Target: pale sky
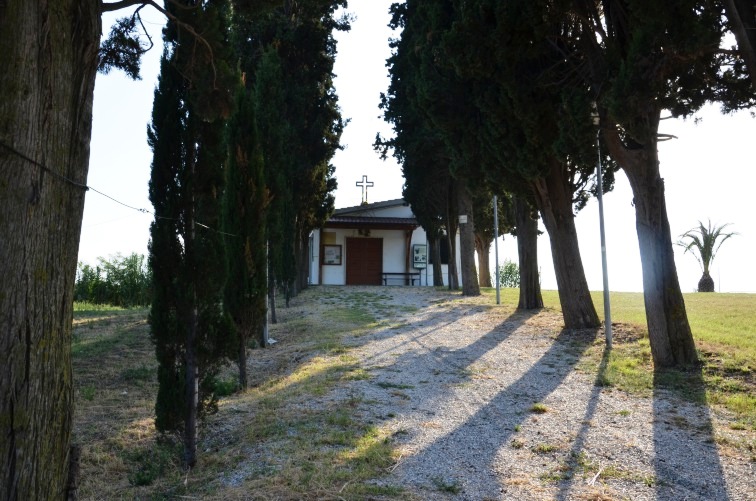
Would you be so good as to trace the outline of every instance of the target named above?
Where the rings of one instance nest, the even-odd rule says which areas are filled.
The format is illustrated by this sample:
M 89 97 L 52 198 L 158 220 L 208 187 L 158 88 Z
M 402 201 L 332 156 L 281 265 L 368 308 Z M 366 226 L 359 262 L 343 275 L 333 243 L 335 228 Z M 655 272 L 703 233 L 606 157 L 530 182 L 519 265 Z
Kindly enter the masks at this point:
M 713 105 L 700 112 L 701 123 L 666 120 L 659 130 L 679 137 L 660 146 L 661 171 L 665 181 L 667 206 L 672 235 L 679 235 L 709 218 L 715 223 L 732 223 L 728 230 L 740 233 L 723 244 L 711 270 L 717 289 L 723 292 L 756 292 L 756 268 L 752 259 L 756 245 L 756 221 L 754 217 L 755 150 L 756 120 L 747 112 L 724 116 Z M 376 184 L 368 192 L 370 203 L 401 197 L 403 181 L 400 167 L 391 159 L 382 162 L 371 146 L 377 132 L 390 136 L 390 128 L 379 116 L 379 95 L 389 87 L 385 61 L 390 55 L 387 41 L 390 36 L 388 9 L 392 0 L 352 0 L 347 10 L 356 16 L 351 33 L 337 33 L 338 47 L 335 84 L 343 116 L 351 120 L 341 139 L 346 148 L 333 158 L 339 187 L 336 192 L 336 208 L 360 204 L 362 190 L 354 184 L 365 175 Z M 120 71 L 96 77 L 94 117 L 88 184 L 128 205 L 153 210 L 147 196 L 152 154 L 146 142 L 146 128 L 151 119 L 152 100 L 159 67 L 160 50 L 158 46 L 145 56 L 141 81 L 129 81 Z M 78 260 L 96 265 L 97 258 L 134 252 L 146 254 L 152 215 L 134 211 L 91 191 L 87 193 Z M 618 172 L 616 189 L 604 196 L 610 290 L 616 291 L 642 291 L 642 283 L 632 195 L 624 174 Z M 590 289 L 599 291 L 602 286 L 597 202 L 593 200 L 576 218 L 584 266 Z M 675 248 L 678 275 L 683 292 L 693 292 L 702 273 L 695 258 Z M 547 234 L 539 237 L 539 260 L 543 289 L 556 289 Z M 499 262 L 517 259 L 515 239 L 507 235 L 499 249 Z M 150 11 L 147 25 L 156 43 L 160 40 L 161 17 Z M 109 29 L 109 18 L 103 19 L 104 32 Z

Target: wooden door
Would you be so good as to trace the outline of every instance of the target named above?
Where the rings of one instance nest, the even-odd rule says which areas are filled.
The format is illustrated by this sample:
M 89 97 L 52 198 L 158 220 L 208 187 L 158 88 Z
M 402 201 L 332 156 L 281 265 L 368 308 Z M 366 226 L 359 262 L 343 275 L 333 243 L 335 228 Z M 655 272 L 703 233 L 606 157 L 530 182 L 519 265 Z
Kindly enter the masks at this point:
M 382 264 L 383 250 L 383 240 L 380 238 L 346 238 L 346 285 L 381 285 L 383 268 Z

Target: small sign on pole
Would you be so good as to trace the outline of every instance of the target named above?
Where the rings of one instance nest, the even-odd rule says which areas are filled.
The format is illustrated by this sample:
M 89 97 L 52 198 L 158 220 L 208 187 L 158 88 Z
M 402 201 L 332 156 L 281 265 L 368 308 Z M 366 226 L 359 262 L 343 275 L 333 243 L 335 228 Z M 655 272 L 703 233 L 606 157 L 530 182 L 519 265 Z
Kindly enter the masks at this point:
M 461 224 L 466 224 L 468 221 L 468 216 L 466 215 L 459 215 L 458 217 L 460 225 Z

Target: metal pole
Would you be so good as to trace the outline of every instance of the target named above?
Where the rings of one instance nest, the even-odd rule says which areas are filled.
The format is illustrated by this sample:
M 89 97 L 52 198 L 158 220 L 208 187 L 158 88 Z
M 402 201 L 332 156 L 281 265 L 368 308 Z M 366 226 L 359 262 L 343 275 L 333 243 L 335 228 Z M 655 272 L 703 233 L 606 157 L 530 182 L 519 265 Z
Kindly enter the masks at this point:
M 608 348 L 612 348 L 612 334 L 611 313 L 609 291 L 607 265 L 604 221 L 603 200 L 603 185 L 600 146 L 600 129 L 597 133 L 597 148 L 598 154 L 597 173 L 598 195 L 599 210 L 600 230 L 601 250 L 602 258 L 603 286 L 605 326 L 606 343 Z
M 498 246 L 498 208 L 497 197 L 495 194 L 493 197 L 494 229 L 494 233 L 495 239 L 494 238 L 495 254 L 495 271 L 496 293 L 496 305 L 500 304 L 500 294 L 499 271 Z

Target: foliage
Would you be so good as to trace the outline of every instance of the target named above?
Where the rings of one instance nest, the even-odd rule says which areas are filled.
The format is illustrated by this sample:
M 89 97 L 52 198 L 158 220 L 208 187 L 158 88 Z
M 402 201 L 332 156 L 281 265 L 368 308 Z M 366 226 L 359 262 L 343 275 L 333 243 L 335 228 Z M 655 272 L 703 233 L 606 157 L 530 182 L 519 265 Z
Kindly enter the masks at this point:
M 265 184 L 265 175 L 261 149 L 258 141 L 254 110 L 255 102 L 253 89 L 240 86 L 237 95 L 236 110 L 228 126 L 229 142 L 229 156 L 226 174 L 226 187 L 223 200 L 223 226 L 225 234 L 226 275 L 233 278 L 226 281 L 224 292 L 224 307 L 234 324 L 238 343 L 239 385 L 245 389 L 247 384 L 246 367 L 247 343 L 253 339 L 258 346 L 264 345 L 263 332 L 265 320 L 268 276 L 267 269 L 267 228 L 266 223 L 267 211 L 270 200 L 269 191 Z
M 142 54 L 151 48 L 153 44 L 145 45 L 140 40 L 140 33 L 137 26 L 137 22 L 144 28 L 139 14 L 140 6 L 131 17 L 118 19 L 112 27 L 108 37 L 100 46 L 98 71 L 107 75 L 113 68 L 121 69 L 131 78 L 135 80 L 140 79 L 140 67 Z
M 123 307 L 146 306 L 151 303 L 151 273 L 144 255 L 133 253 L 127 257 L 117 254 L 107 259 L 100 257 L 98 266 L 94 267 L 80 262 L 78 266 L 74 291 L 74 300 L 94 304 L 106 304 Z
M 333 165 L 329 162 L 337 150 L 344 125 L 333 86 L 333 68 L 336 52 L 333 30 L 349 30 L 348 19 L 335 20 L 335 9 L 346 4 L 345 0 L 318 0 L 310 2 L 289 2 L 265 15 L 240 17 L 237 23 L 237 49 L 241 57 L 241 69 L 247 76 L 256 100 L 255 116 L 265 168 L 265 179 L 271 198 L 267 221 L 271 278 L 286 291 L 287 299 L 307 283 L 301 279 L 307 268 L 307 260 L 302 258 L 310 231 L 324 223 L 333 211 L 336 183 Z
M 713 279 L 710 278 L 710 266 L 713 261 L 716 254 L 723 243 L 731 237 L 738 234 L 736 232 L 724 233 L 723 230 L 730 224 L 716 225 L 712 226 L 710 219 L 706 227 L 700 220 L 697 228 L 693 228 L 682 234 L 676 244 L 684 248 L 684 252 L 690 252 L 698 261 L 702 268 L 703 276 L 700 281 L 698 291 L 701 292 L 713 292 L 714 288 Z
M 161 63 L 160 79 L 155 94 L 152 123 L 147 135 L 153 152 L 150 199 L 155 209 L 155 219 L 151 225 L 150 264 L 153 271 L 154 296 L 150 313 L 150 329 L 159 365 L 155 425 L 159 431 L 178 431 L 183 433 L 186 465 L 192 466 L 196 460 L 196 420 L 206 412 L 214 410 L 213 377 L 233 345 L 232 331 L 221 309 L 225 277 L 223 240 L 220 231 L 221 197 L 226 153 L 224 112 L 231 89 L 222 86 L 231 83 L 227 60 L 228 53 L 227 28 L 228 3 L 222 0 L 204 3 L 202 8 L 176 11 L 175 15 L 188 17 L 187 22 L 204 26 L 203 36 L 213 50 L 213 65 L 201 64 L 207 54 L 193 58 L 194 43 L 183 37 L 183 28 L 170 21 L 163 33 L 166 47 Z M 196 64 L 189 73 L 181 69 L 191 63 Z
M 730 223 L 725 224 L 718 226 L 716 224 L 712 227 L 711 221 L 708 222 L 708 226 L 704 226 L 699 220 L 699 227 L 691 229 L 681 235 L 678 244 L 684 248 L 686 252 L 690 251 L 698 261 L 704 272 L 708 272 L 716 254 L 716 253 L 724 242 L 731 237 L 738 234 L 735 232 L 723 233 L 723 231 Z M 688 239 L 687 243 L 682 239 Z
M 518 264 L 513 261 L 506 259 L 503 264 L 499 266 L 499 284 L 501 287 L 512 288 L 518 288 L 520 285 L 520 272 Z
M 649 0 L 624 0 L 608 8 L 601 8 L 607 3 L 581 2 L 557 2 L 556 19 L 574 24 L 565 37 L 549 37 L 550 41 L 565 44 L 568 55 L 563 61 L 591 92 L 595 98 L 602 134 L 612 157 L 616 159 L 628 177 L 633 193 L 646 299 L 648 328 L 655 367 L 683 366 L 696 363 L 698 359 L 676 271 L 662 178 L 659 171 L 658 142 L 666 138 L 658 133 L 662 112 L 678 117 L 692 115 L 707 102 L 718 101 L 731 108 L 753 105 L 754 96 L 747 78 L 740 70 L 735 51 L 720 50 L 726 30 L 721 3 L 702 0 L 687 2 L 656 2 Z

